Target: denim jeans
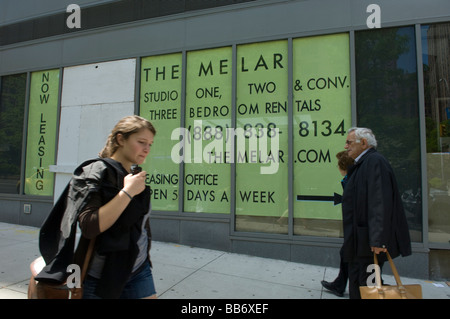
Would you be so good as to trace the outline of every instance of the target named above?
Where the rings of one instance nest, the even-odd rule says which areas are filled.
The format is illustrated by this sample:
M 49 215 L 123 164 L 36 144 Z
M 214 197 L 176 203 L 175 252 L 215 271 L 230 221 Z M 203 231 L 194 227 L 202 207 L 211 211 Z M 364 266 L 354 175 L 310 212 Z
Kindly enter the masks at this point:
M 130 277 L 125 286 L 119 299 L 138 299 L 150 296 L 156 294 L 153 278 L 149 261 L 147 260 L 139 270 Z M 95 290 L 98 284 L 99 279 L 89 276 L 88 275 L 84 282 L 83 291 L 83 299 L 102 299 L 95 294 Z

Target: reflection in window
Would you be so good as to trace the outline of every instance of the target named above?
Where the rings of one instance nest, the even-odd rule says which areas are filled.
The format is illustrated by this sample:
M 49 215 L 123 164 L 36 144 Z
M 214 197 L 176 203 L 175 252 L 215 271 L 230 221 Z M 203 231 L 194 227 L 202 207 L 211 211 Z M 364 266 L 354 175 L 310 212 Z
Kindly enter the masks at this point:
M 422 26 L 423 67 L 424 73 L 425 104 L 427 159 L 428 195 L 429 241 L 437 243 L 449 243 L 450 237 L 450 125 L 450 72 L 449 68 L 450 62 L 450 24 L 441 24 Z
M 26 74 L 21 74 L 17 75 L 1 77 L 0 106 L 0 193 L 20 193 L 20 175 L 22 148 L 23 126 L 26 85 Z
M 394 170 L 405 209 L 412 240 L 422 242 L 422 214 L 419 123 L 416 51 L 414 27 L 410 27 L 381 29 L 357 32 L 355 36 L 356 58 L 357 126 L 372 128 L 377 138 L 379 152 L 389 160 Z

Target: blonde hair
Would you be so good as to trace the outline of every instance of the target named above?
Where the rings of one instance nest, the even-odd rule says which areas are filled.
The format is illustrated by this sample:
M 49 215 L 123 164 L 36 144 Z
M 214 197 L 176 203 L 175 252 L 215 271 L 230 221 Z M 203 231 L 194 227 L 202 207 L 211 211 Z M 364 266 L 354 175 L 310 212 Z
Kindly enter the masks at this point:
M 111 132 L 108 137 L 105 145 L 101 152 L 99 153 L 99 157 L 104 158 L 110 157 L 118 150 L 119 146 L 117 139 L 117 135 L 120 134 L 126 139 L 128 139 L 130 135 L 136 133 L 142 129 L 147 129 L 155 135 L 156 131 L 152 124 L 144 118 L 136 115 L 128 116 L 121 119 L 115 126 Z

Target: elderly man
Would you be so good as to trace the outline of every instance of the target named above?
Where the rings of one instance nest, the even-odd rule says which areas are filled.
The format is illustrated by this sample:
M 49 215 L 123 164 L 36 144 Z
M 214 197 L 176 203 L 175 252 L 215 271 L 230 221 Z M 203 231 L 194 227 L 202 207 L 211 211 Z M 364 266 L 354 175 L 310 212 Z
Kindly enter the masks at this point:
M 349 262 L 349 291 L 351 300 L 360 298 L 359 286 L 365 286 L 368 278 L 367 266 L 373 263 L 373 253 L 379 254 L 380 267 L 386 259 L 385 255 L 386 249 L 393 259 L 399 255 L 406 256 L 411 254 L 411 245 L 408 227 L 401 199 L 393 171 L 388 161 L 376 150 L 377 144 L 376 138 L 369 128 L 350 128 L 348 132 L 345 148 L 350 156 L 355 160 L 355 164 L 348 172 L 348 182 L 344 192 L 342 201 L 344 236 L 343 254 L 345 262 Z

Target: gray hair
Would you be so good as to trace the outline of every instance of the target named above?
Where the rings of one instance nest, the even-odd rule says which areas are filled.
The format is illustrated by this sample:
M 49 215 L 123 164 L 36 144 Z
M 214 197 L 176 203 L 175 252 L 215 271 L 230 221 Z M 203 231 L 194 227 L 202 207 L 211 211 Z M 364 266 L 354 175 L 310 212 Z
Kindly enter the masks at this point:
M 348 130 L 348 134 L 349 133 L 353 131 L 355 132 L 355 136 L 358 142 L 362 139 L 366 139 L 369 145 L 370 146 L 376 148 L 377 146 L 377 142 L 374 134 L 371 129 L 367 128 L 353 127 Z

